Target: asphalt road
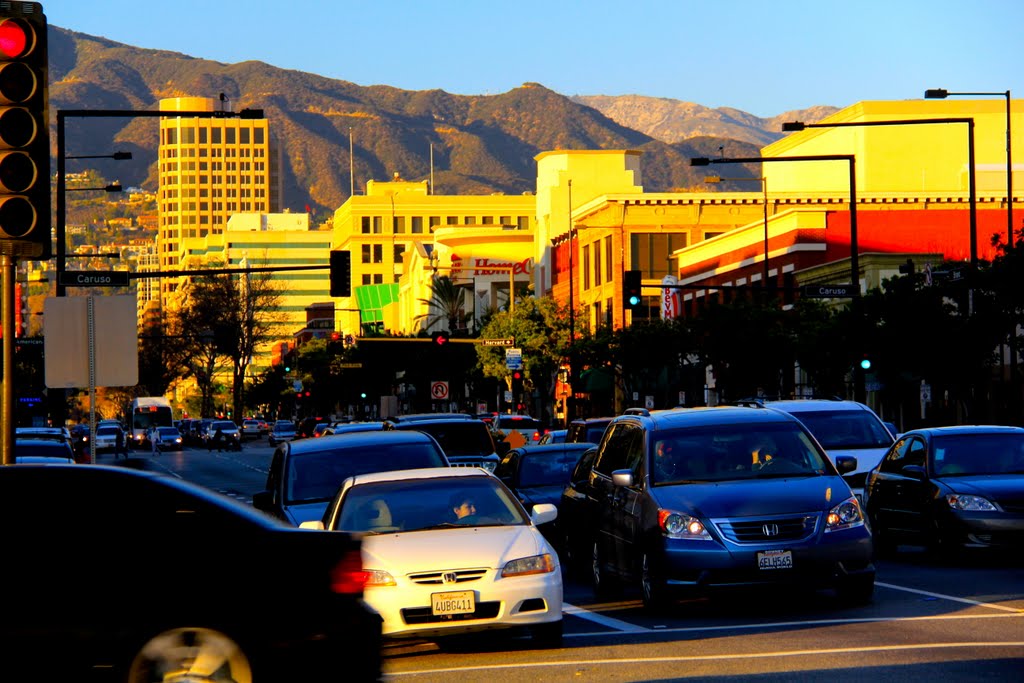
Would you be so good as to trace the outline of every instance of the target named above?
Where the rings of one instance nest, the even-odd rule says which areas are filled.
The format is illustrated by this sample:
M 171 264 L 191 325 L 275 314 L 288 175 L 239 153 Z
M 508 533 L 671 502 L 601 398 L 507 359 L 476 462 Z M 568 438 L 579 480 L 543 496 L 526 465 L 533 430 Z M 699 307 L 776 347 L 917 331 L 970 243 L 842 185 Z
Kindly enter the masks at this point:
M 755 680 L 760 681 L 898 681 L 933 679 L 964 681 L 1024 680 L 1024 555 L 1002 556 L 963 552 L 937 560 L 916 548 L 904 546 L 896 556 L 879 561 L 874 601 L 863 607 L 844 607 L 829 593 L 757 593 L 671 604 L 658 614 L 650 614 L 641 607 L 638 590 L 629 586 L 619 599 L 596 601 L 585 581 L 566 576 L 565 647 L 553 651 L 536 650 L 529 639 L 507 631 L 447 642 L 397 641 L 385 647 L 386 680 L 519 682 L 524 680 L 585 681 Z M 264 439 L 247 443 L 241 452 L 186 451 L 155 456 L 139 453 L 121 464 L 165 471 L 247 502 L 263 487 L 272 451 Z M 113 463 L 112 455 L 103 455 L 100 463 Z

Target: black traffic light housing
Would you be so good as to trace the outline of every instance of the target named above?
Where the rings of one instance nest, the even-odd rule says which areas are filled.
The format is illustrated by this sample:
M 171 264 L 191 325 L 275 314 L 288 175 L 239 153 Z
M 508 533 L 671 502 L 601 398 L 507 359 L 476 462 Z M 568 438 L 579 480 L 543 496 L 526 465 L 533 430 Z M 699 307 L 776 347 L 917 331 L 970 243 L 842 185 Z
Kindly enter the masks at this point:
M 625 310 L 636 311 L 640 310 L 642 302 L 642 272 L 638 270 L 630 270 L 623 273 L 623 306 Z
M 436 346 L 445 347 L 450 341 L 450 333 L 447 331 L 435 331 L 431 335 L 432 341 Z
M 33 259 L 46 260 L 51 256 L 50 158 L 48 100 L 47 22 L 40 3 L 36 2 L 0 2 L 0 241 L 12 243 L 14 254 Z
M 351 290 L 351 255 L 349 251 L 345 250 L 330 251 L 330 297 L 349 297 L 352 295 Z

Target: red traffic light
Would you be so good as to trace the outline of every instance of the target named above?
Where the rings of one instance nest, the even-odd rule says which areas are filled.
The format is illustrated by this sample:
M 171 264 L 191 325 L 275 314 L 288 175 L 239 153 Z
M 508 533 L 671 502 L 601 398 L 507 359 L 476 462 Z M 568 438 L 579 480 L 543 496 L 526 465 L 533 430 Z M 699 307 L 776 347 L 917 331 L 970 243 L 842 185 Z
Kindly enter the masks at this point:
M 519 380 L 523 377 L 522 376 L 521 372 L 517 371 L 513 373 L 513 379 L 515 380 Z
M 450 334 L 446 331 L 434 331 L 431 336 L 433 343 L 439 346 L 443 346 L 447 344 L 450 340 Z
M 9 18 L 0 22 L 0 53 L 4 58 L 15 59 L 23 56 L 29 52 L 34 45 L 34 33 L 31 28 L 22 21 L 16 18 Z

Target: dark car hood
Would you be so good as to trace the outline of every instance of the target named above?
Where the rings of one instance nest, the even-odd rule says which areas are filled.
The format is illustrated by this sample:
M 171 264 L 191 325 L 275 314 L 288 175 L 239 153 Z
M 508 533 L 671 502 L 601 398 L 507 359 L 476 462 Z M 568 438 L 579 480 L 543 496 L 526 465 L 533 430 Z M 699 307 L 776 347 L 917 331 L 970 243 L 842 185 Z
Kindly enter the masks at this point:
M 953 492 L 978 495 L 997 500 L 1005 499 L 1010 500 L 1019 500 L 1024 499 L 1024 474 L 990 474 L 986 475 L 972 475 L 941 478 L 937 480 Z
M 849 486 L 838 476 L 805 477 L 685 484 L 655 487 L 652 492 L 654 500 L 662 507 L 709 518 L 774 515 L 826 510 L 851 496 Z
M 562 492 L 566 486 L 563 485 L 548 485 L 535 487 L 520 488 L 515 491 L 528 509 L 533 505 L 547 503 L 553 504 L 557 506 L 560 502 Z

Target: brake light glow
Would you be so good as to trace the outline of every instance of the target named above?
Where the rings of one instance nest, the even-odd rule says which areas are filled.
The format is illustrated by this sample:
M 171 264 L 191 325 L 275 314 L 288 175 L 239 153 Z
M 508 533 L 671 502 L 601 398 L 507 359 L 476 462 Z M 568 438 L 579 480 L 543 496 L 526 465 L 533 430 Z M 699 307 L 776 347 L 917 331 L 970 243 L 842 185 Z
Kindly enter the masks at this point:
M 361 595 L 368 579 L 367 571 L 363 571 L 361 554 L 357 549 L 346 553 L 344 557 L 331 569 L 330 580 L 330 587 L 333 593 L 348 595 Z

